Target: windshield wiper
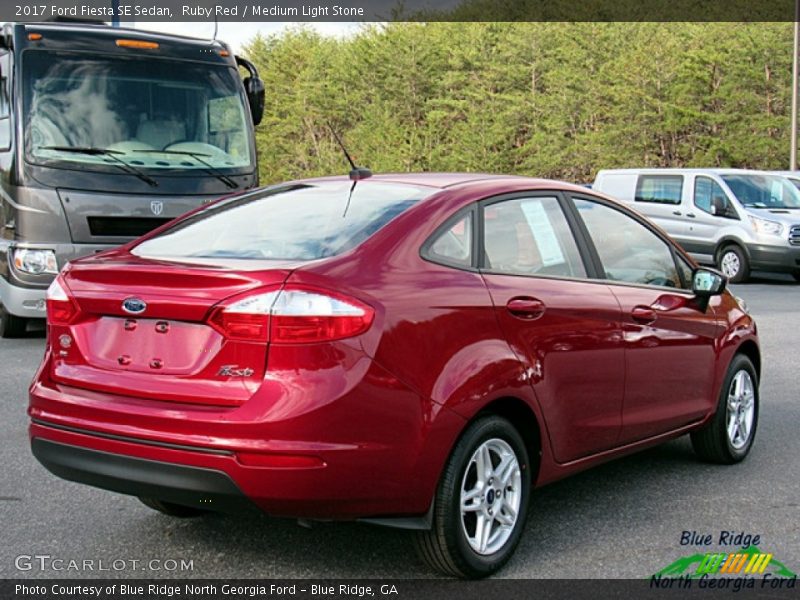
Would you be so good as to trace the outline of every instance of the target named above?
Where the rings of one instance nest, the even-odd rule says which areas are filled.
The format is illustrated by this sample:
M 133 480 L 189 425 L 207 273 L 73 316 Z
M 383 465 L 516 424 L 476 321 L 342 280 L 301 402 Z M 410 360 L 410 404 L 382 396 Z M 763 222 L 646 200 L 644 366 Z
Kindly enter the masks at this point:
M 205 167 L 204 171 L 220 180 L 228 187 L 232 189 L 237 189 L 240 187 L 237 182 L 220 171 L 216 167 L 199 157 L 211 157 L 207 154 L 188 151 L 168 150 L 137 150 L 137 152 L 146 153 L 168 154 L 175 155 L 183 155 L 192 157 Z
M 114 165 L 123 171 L 140 179 L 152 187 L 157 187 L 159 183 L 138 169 L 116 156 L 125 153 L 121 151 L 111 150 L 102 148 L 92 147 L 62 146 L 39 146 L 40 149 L 83 154 L 93 156 L 106 156 L 115 161 Z

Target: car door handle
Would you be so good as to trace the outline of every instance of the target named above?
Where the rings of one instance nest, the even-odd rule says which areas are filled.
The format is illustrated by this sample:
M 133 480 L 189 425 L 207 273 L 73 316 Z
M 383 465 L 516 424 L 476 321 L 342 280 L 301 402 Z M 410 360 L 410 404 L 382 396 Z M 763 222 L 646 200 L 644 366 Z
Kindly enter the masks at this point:
M 673 215 L 680 216 L 682 214 L 681 211 L 676 210 L 672 212 Z
M 693 213 L 687 213 L 686 216 L 690 218 L 696 218 L 696 215 Z
M 639 305 L 634 307 L 631 312 L 631 316 L 634 321 L 644 324 L 649 324 L 655 321 L 657 317 L 656 311 L 651 307 Z
M 510 314 L 518 318 L 526 320 L 533 320 L 539 318 L 544 314 L 545 306 L 543 302 L 535 298 L 529 297 L 515 297 L 508 301 L 506 308 Z

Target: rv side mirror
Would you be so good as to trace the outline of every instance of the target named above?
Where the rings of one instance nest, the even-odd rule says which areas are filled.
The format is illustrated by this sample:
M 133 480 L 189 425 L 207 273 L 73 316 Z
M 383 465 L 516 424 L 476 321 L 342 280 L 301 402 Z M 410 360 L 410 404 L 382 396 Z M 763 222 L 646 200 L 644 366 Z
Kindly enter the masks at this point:
M 265 86 L 262 80 L 257 76 L 252 76 L 244 79 L 243 83 L 247 97 L 254 125 L 258 125 L 262 121 L 265 104 Z

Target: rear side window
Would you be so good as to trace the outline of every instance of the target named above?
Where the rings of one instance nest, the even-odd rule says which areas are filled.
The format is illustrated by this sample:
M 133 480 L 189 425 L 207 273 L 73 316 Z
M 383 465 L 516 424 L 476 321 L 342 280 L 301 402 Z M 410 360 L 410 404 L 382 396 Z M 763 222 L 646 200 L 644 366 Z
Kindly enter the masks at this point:
M 131 252 L 137 256 L 154 258 L 220 258 L 288 260 L 311 260 L 328 257 L 350 250 L 367 239 L 395 217 L 435 191 L 431 188 L 376 182 L 359 182 L 351 192 L 351 183 L 347 181 L 272 188 L 222 202 L 181 221 L 157 236 L 140 243 Z
M 586 273 L 579 251 L 566 219 L 557 199 L 553 197 L 534 197 L 508 200 L 491 204 L 483 208 L 485 268 L 495 273 L 515 275 L 545 275 L 575 277 L 585 277 Z
M 461 267 L 470 267 L 472 263 L 473 224 L 472 211 L 450 224 L 429 243 L 424 253 L 427 258 L 436 262 Z
M 683 175 L 640 175 L 638 179 L 635 197 L 635 202 L 644 202 L 662 204 L 681 204 L 683 181 Z

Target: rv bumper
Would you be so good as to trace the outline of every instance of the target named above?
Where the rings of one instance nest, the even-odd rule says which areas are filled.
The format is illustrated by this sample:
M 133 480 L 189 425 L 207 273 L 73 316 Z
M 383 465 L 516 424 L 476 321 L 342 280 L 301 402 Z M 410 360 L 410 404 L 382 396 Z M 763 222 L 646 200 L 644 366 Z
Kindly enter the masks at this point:
M 30 318 L 46 318 L 46 313 L 45 300 L 46 288 L 25 288 L 17 286 L 11 283 L 3 277 L 0 277 L 0 298 L 4 307 L 8 313 L 19 317 Z

